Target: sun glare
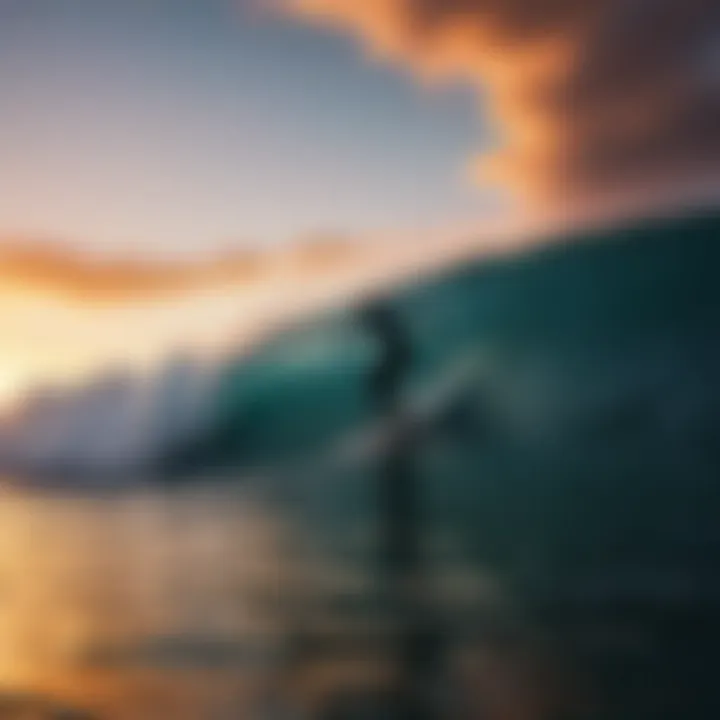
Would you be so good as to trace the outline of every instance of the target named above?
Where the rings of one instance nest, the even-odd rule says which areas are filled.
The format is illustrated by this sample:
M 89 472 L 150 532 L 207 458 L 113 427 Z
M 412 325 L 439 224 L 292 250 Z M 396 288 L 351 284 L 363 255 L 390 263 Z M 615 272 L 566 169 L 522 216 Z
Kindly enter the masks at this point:
M 19 377 L 9 370 L 0 367 L 0 412 L 4 411 L 18 399 L 22 391 L 22 384 Z

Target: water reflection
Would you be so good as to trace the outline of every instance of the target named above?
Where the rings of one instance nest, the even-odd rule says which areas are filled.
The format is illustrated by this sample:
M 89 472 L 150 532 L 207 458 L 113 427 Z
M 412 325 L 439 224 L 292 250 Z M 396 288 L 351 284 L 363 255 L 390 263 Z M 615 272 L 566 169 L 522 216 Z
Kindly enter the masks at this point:
M 256 646 L 269 656 L 281 629 L 279 616 L 268 598 L 279 597 L 293 575 L 287 566 L 288 528 L 247 490 L 226 489 L 162 492 L 147 489 L 105 494 L 4 491 L 0 512 L 0 680 L 5 688 L 39 691 L 69 691 L 81 701 L 120 713 L 117 717 L 142 717 L 131 702 L 147 695 L 182 704 L 181 696 L 220 684 L 222 692 L 211 692 L 213 697 L 233 697 L 241 683 L 236 663 L 249 661 L 249 649 Z M 132 684 L 118 695 L 127 709 L 112 707 L 111 686 Z M 183 710 L 165 717 L 208 717 L 186 702 Z M 165 698 L 163 683 L 173 685 Z
M 284 503 L 250 483 L 194 486 L 171 490 L 137 486 L 120 491 L 58 491 L 3 489 L 0 511 L 0 681 L 9 708 L 47 701 L 84 707 L 102 717 L 127 719 L 248 717 L 280 691 L 308 710 L 338 688 L 377 685 L 387 674 L 387 620 L 378 608 L 373 569 L 374 534 L 370 516 L 354 503 L 356 522 L 330 528 L 287 497 Z M 493 595 L 481 578 L 448 561 L 452 544 L 440 538 L 432 545 L 446 576 L 436 585 L 461 603 L 475 604 L 479 593 Z M 292 658 L 292 643 L 310 650 L 305 659 Z M 13 711 L 0 705 L 0 717 L 26 717 Z M 343 487 L 352 495 L 351 481 Z

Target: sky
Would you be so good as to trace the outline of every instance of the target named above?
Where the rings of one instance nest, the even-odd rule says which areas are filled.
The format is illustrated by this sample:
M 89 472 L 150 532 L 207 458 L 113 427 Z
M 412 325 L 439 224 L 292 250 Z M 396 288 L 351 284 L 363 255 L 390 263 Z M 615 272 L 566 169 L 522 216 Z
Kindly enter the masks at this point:
M 38 383 L 78 381 L 119 362 L 141 365 L 160 363 L 179 347 L 248 341 L 292 316 L 337 300 L 361 284 L 427 266 L 473 241 L 476 254 L 498 248 L 496 227 L 518 221 L 540 224 L 544 216 L 570 217 L 639 200 L 657 209 L 687 191 L 720 195 L 720 7 L 715 0 L 49 0 L 0 0 L 0 407 Z
M 356 46 L 333 34 L 230 0 L 0 0 L 0 93 L 3 111 L 0 131 L 0 236 L 41 238 L 109 253 L 169 257 L 226 251 L 230 247 L 262 247 L 322 235 L 356 236 L 392 228 L 426 227 L 481 213 L 492 199 L 472 186 L 464 170 L 465 157 L 484 134 L 472 94 L 460 86 L 430 89 L 413 83 L 401 71 L 364 61 Z

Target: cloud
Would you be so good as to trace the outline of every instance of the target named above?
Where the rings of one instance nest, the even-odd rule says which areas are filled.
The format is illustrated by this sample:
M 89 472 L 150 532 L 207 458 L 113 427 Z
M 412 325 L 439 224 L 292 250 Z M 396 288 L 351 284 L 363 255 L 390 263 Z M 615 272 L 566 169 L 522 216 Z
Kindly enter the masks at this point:
M 208 287 L 219 286 L 225 283 L 247 283 L 259 278 L 264 272 L 262 255 L 246 251 L 240 251 L 197 262 L 154 262 L 108 259 L 102 259 L 58 246 L 29 242 L 7 242 L 0 245 L 0 282 L 10 283 L 87 302 L 116 302 L 142 300 L 174 295 L 182 295 Z
M 480 175 L 503 180 L 528 199 L 542 201 L 595 196 L 625 186 L 643 187 L 716 177 L 720 163 L 720 77 L 717 48 L 720 29 L 720 7 L 715 0 L 285 0 L 291 12 L 306 20 L 359 36 L 376 56 L 411 66 L 423 79 L 467 81 L 478 89 L 484 111 L 492 113 L 505 140 L 497 156 L 479 160 Z
M 320 274 L 346 266 L 357 259 L 358 245 L 339 238 L 324 236 L 266 251 L 243 249 L 208 258 L 183 261 L 147 261 L 106 258 L 55 244 L 24 241 L 0 243 L 0 284 L 18 286 L 71 300 L 93 303 L 122 303 L 164 299 L 228 287 L 241 288 L 272 281 L 279 266 L 299 274 Z

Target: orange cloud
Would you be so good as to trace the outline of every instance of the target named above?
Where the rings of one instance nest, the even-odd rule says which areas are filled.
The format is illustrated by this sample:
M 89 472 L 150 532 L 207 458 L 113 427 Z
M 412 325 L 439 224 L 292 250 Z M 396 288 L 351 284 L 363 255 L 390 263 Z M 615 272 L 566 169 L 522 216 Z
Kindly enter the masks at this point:
M 208 259 L 182 262 L 158 262 L 110 259 L 102 259 L 47 243 L 9 242 L 0 245 L 0 283 L 11 284 L 80 301 L 117 303 L 158 299 L 170 296 L 188 295 L 194 292 L 226 286 L 249 286 L 271 279 L 275 268 L 281 266 L 301 274 L 321 273 L 351 262 L 355 256 L 355 246 L 333 238 L 320 238 L 271 251 L 240 250 Z
M 196 289 L 227 283 L 251 282 L 263 273 L 263 258 L 255 253 L 239 252 L 200 262 L 169 263 L 122 260 L 102 260 L 48 244 L 15 242 L 0 245 L 0 281 L 10 282 L 75 299 L 95 302 L 135 300 L 188 293 Z
M 663 185 L 717 175 L 720 163 L 720 73 L 716 49 L 720 22 L 720 7 L 715 0 L 285 0 L 290 11 L 302 19 L 359 36 L 377 57 L 411 66 L 422 78 L 461 80 L 476 86 L 505 139 L 498 156 L 479 160 L 480 174 L 503 179 L 526 198 L 541 201 L 594 196 L 625 186 Z

